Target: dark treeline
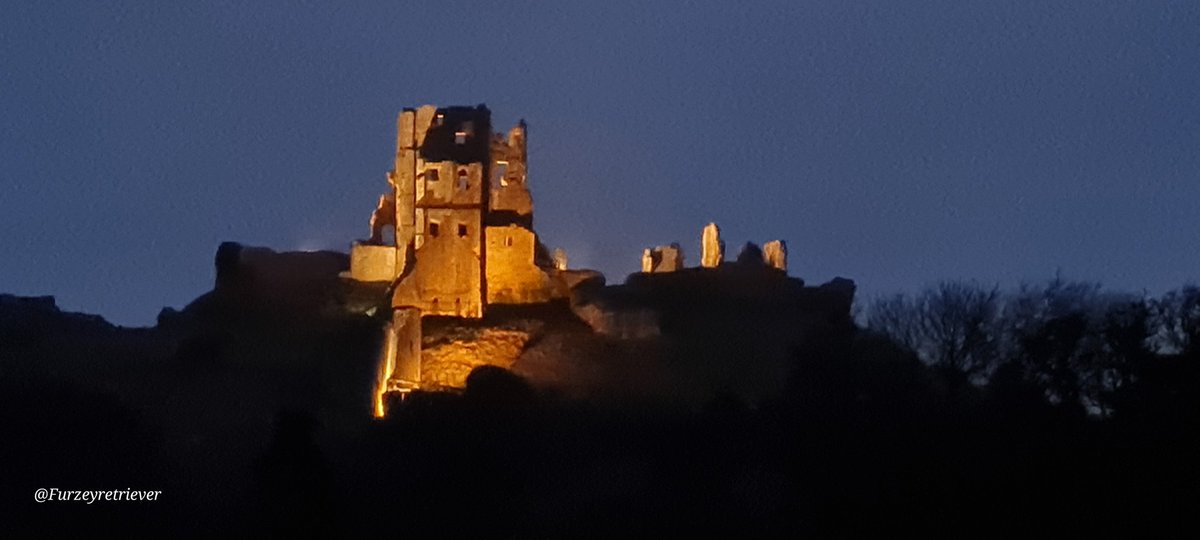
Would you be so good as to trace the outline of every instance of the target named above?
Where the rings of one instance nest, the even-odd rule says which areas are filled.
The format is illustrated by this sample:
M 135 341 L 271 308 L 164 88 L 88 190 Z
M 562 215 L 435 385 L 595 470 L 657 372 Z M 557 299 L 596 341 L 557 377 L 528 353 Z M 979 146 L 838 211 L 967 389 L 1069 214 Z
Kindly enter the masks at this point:
M 1152 399 L 1183 399 L 1189 391 L 1178 385 L 1190 380 L 1186 370 L 1195 366 L 1194 358 L 1200 345 L 1200 289 L 1190 285 L 1155 298 L 1103 292 L 1099 285 L 1055 279 L 1042 285 L 1025 285 L 1010 293 L 968 282 L 944 282 L 911 296 L 901 295 L 879 299 L 871 305 L 865 317 L 867 328 L 906 348 L 953 384 L 973 383 L 987 387 L 1017 383 L 1036 389 L 1060 409 L 1105 417 L 1135 414 Z
M 942 537 L 1146 534 L 1154 530 L 1195 529 L 1192 515 L 1200 496 L 1200 291 L 1189 287 L 1155 298 L 1105 294 L 1096 286 L 1058 281 L 1008 292 L 964 283 L 943 283 L 914 296 L 888 297 L 867 308 L 861 328 L 847 319 L 798 347 L 785 391 L 776 398 L 752 403 L 730 393 L 718 393 L 701 409 L 587 403 L 560 397 L 498 367 L 477 368 L 461 394 L 423 393 L 392 404 L 387 420 L 333 416 L 299 406 L 272 411 L 273 426 L 263 445 L 230 458 L 204 461 L 171 449 L 188 443 L 215 448 L 244 443 L 242 435 L 206 435 L 199 418 L 175 418 L 175 428 L 156 427 L 100 389 L 82 389 L 48 379 L 2 380 L 4 460 L 14 476 L 5 501 L 12 529 L 23 536 L 63 527 L 86 533 L 98 526 L 187 535 L 225 533 L 301 537 L 610 537 L 631 535 L 852 536 L 918 533 Z M 29 486 L 126 487 L 166 485 L 172 496 L 158 505 L 33 505 Z M 171 483 L 186 471 L 190 478 L 220 478 L 207 485 Z M 233 396 L 212 391 L 213 408 Z M 203 362 L 204 353 L 192 351 L 187 362 Z

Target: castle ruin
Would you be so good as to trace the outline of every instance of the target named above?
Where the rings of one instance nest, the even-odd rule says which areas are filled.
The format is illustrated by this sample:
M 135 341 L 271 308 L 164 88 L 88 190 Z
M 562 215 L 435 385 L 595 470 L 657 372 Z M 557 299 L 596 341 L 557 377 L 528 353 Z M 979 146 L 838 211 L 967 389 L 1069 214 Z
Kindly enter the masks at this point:
M 429 105 L 401 111 L 397 125 L 397 142 L 393 168 L 387 175 L 388 187 L 371 215 L 369 237 L 351 246 L 349 279 L 386 289 L 388 310 L 374 396 L 376 416 L 384 416 L 384 396 L 389 393 L 407 394 L 422 383 L 422 318 L 434 316 L 481 319 L 491 304 L 539 304 L 569 298 L 572 311 L 599 335 L 627 338 L 658 335 L 657 316 L 653 309 L 620 301 L 619 287 L 607 296 L 594 286 L 576 290 L 581 283 L 605 284 L 598 272 L 568 270 L 566 252 L 547 250 L 533 229 L 533 201 L 527 182 L 527 127 L 523 120 L 506 133 L 493 133 L 490 112 L 486 107 L 439 107 Z M 677 242 L 644 250 L 641 275 L 684 272 L 684 252 Z M 710 223 L 702 233 L 701 269 L 717 269 L 726 262 L 717 224 Z M 771 242 L 765 254 L 757 255 L 758 266 L 786 271 L 786 249 L 781 242 Z
M 390 283 L 391 323 L 385 328 L 385 369 L 379 390 L 404 392 L 416 387 L 420 380 L 421 317 L 428 316 L 482 317 L 488 304 L 541 303 L 563 295 L 554 261 L 533 230 L 533 203 L 526 181 L 526 125 L 522 122 L 504 134 L 493 133 L 490 112 L 485 106 L 440 108 L 430 105 L 400 112 L 394 166 L 387 176 L 388 186 L 371 218 L 369 239 L 352 245 L 349 277 L 357 281 Z
M 641 268 L 642 273 L 660 273 L 675 272 L 685 269 L 683 251 L 678 243 L 643 249 Z M 725 263 L 725 245 L 720 236 L 720 230 L 717 224 L 711 222 L 703 228 L 701 236 L 701 268 L 716 269 Z M 743 261 L 758 264 L 760 258 L 762 264 L 767 267 L 782 271 L 786 274 L 787 268 L 787 251 L 786 242 L 782 240 L 768 241 L 761 249 L 752 244 L 754 251 L 750 256 L 751 261 Z

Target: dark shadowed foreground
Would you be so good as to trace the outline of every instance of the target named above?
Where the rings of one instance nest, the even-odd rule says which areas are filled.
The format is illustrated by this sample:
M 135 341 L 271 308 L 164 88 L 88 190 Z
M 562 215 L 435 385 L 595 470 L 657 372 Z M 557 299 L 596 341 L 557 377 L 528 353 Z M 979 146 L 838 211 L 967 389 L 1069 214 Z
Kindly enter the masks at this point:
M 95 317 L 63 313 L 48 299 L 3 298 L 0 308 L 0 488 L 6 536 L 133 531 L 152 534 L 371 537 L 481 535 L 486 537 L 676 535 L 688 531 L 745 536 L 894 534 L 903 530 L 944 536 L 1097 532 L 1110 535 L 1176 527 L 1194 528 L 1192 514 L 1200 497 L 1198 369 L 1194 291 L 1185 289 L 1160 301 L 1084 302 L 1047 308 L 1052 291 L 1027 291 L 1005 303 L 950 286 L 936 296 L 882 302 L 872 314 L 871 331 L 856 327 L 846 316 L 818 321 L 770 317 L 728 304 L 714 308 L 682 283 L 662 294 L 680 305 L 655 340 L 605 340 L 588 333 L 566 310 L 502 315 L 541 321 L 531 354 L 509 369 L 487 365 L 472 370 L 462 391 L 417 393 L 391 405 L 386 420 L 370 418 L 371 389 L 378 346 L 378 320 L 321 311 L 321 294 L 265 303 L 252 295 L 207 294 L 180 313 L 167 312 L 154 329 L 118 329 Z M 33 502 L 34 490 L 53 487 L 70 490 L 150 489 L 163 491 L 158 501 Z M 792 342 L 782 369 L 764 368 L 771 345 Z M 446 321 L 432 320 L 429 335 L 447 335 Z M 772 379 L 769 393 L 751 382 Z

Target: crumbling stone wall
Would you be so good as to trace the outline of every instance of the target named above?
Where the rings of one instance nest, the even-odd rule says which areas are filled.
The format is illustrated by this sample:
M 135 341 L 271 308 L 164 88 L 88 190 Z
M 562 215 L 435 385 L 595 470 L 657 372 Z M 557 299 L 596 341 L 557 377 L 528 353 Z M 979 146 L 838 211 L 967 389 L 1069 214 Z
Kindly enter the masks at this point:
M 479 318 L 483 316 L 484 299 L 482 231 L 477 227 L 448 219 L 441 222 L 452 230 L 443 233 L 439 225 L 437 236 L 430 236 L 418 252 L 411 270 L 401 278 L 393 294 L 392 306 L 418 307 L 424 314 Z M 457 216 L 465 212 L 460 210 L 451 214 Z M 466 223 L 479 223 L 468 217 Z
M 415 208 L 444 208 L 463 207 L 482 208 L 484 193 L 483 185 L 487 169 L 480 163 L 460 164 L 453 161 L 429 162 L 418 160 L 420 166 L 415 193 Z
M 412 308 L 394 309 L 392 320 L 384 326 L 382 344 L 378 360 L 375 386 L 373 392 L 373 414 L 377 417 L 386 416 L 385 395 L 389 392 L 407 392 L 419 386 L 421 374 L 421 347 L 422 333 L 419 310 Z
M 356 243 L 351 247 L 349 276 L 353 279 L 365 282 L 390 282 L 396 277 L 397 251 L 396 246 L 364 244 Z
M 786 243 L 782 240 L 774 240 L 764 244 L 763 251 L 764 262 L 769 266 L 778 270 L 787 271 L 787 248 Z
M 522 304 L 546 302 L 556 297 L 556 288 L 551 274 L 555 271 L 538 267 L 535 263 L 535 254 L 537 239 L 534 231 L 514 225 L 501 227 L 486 227 L 486 264 L 487 304 Z
M 683 269 L 684 265 L 684 260 L 681 247 L 677 243 L 673 243 L 665 246 L 658 246 L 654 248 L 648 248 L 643 252 L 642 265 L 642 272 L 650 273 L 663 272 L 673 272 Z
M 532 332 L 524 330 L 485 328 L 466 332 L 447 341 L 431 344 L 422 351 L 421 386 L 427 388 L 465 388 L 466 379 L 473 368 L 484 365 L 491 365 L 508 368 L 515 363 L 532 337 Z
M 504 225 L 513 224 L 531 228 L 533 224 L 533 204 L 532 197 L 527 185 L 526 170 L 527 151 L 526 146 L 526 124 L 522 120 L 518 125 L 509 131 L 506 137 L 499 134 L 493 135 L 491 146 L 491 188 L 489 207 L 489 225 Z

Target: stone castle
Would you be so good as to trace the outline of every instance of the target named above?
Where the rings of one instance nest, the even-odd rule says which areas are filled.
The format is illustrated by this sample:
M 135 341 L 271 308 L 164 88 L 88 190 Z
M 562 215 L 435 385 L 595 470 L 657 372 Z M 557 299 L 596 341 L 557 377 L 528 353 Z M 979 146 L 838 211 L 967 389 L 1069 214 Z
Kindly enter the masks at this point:
M 383 415 L 382 395 L 389 392 L 404 393 L 419 387 L 421 379 L 422 317 L 441 316 L 480 319 L 491 304 L 536 304 L 571 298 L 574 287 L 600 274 L 595 272 L 567 269 L 567 256 L 560 250 L 551 253 L 539 240 L 533 228 L 533 203 L 527 180 L 527 127 L 523 120 L 505 134 L 493 132 L 490 111 L 484 107 L 439 107 L 428 105 L 400 112 L 394 166 L 387 176 L 388 186 L 371 217 L 369 239 L 352 244 L 348 277 L 358 282 L 387 284 L 391 313 L 385 336 L 376 391 L 376 415 Z M 683 254 L 677 243 L 644 250 L 641 271 L 648 274 L 684 270 Z M 709 224 L 703 232 L 701 267 L 714 269 L 724 262 L 724 247 L 715 224 Z M 753 256 L 763 267 L 786 271 L 786 247 L 781 241 L 766 244 L 765 252 Z M 597 316 L 583 308 L 575 312 L 597 328 L 606 324 L 592 322 Z

